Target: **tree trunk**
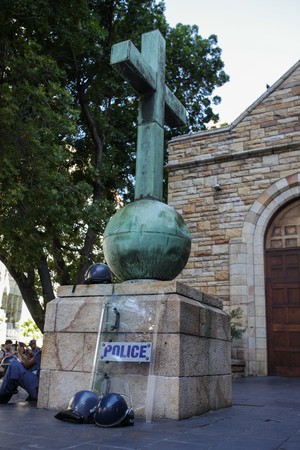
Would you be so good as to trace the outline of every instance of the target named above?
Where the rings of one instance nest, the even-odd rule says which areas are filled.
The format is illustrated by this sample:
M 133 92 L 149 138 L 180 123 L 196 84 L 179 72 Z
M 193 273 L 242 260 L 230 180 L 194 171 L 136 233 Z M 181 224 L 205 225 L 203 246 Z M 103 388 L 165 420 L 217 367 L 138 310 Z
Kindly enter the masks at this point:
M 49 271 L 47 260 L 45 256 L 43 255 L 40 259 L 40 264 L 38 268 L 38 271 L 42 287 L 43 296 L 44 302 L 44 309 L 46 309 L 46 307 L 47 303 L 55 298 L 54 292 L 53 291 L 53 287 Z
M 36 291 L 34 286 L 35 276 L 33 269 L 26 275 L 17 271 L 12 267 L 8 265 L 3 261 L 7 268 L 9 272 L 16 282 L 19 288 L 20 292 L 31 315 L 36 324 L 42 333 L 44 332 L 44 328 L 45 308 L 43 308 L 40 302 Z
M 75 54 L 73 51 L 73 58 L 76 74 L 78 98 L 84 118 L 91 136 L 91 138 L 94 143 L 95 167 L 99 169 L 101 165 L 103 149 L 103 142 L 99 132 L 98 131 L 95 121 L 91 113 L 85 94 L 84 87 L 81 82 L 82 78 Z M 76 279 L 76 284 L 83 283 L 85 273 L 90 263 L 90 257 L 92 250 L 96 232 L 89 226 L 88 227 L 82 251 Z M 93 191 L 93 202 L 100 200 L 103 194 L 103 186 L 99 175 L 94 182 Z

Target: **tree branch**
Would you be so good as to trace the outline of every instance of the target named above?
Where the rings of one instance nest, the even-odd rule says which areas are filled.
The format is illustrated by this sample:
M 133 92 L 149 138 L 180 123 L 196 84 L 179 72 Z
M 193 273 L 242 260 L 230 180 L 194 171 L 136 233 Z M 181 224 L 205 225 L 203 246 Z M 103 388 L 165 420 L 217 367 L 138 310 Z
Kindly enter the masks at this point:
M 39 265 L 38 270 L 39 275 L 42 287 L 43 298 L 45 303 L 44 307 L 46 308 L 47 303 L 55 298 L 51 279 L 48 264 L 45 255 L 41 256 Z
M 100 169 L 102 160 L 103 148 L 103 142 L 97 128 L 96 123 L 91 113 L 85 94 L 84 87 L 81 82 L 82 78 L 76 56 L 73 50 L 72 51 L 73 59 L 75 68 L 77 89 L 78 98 L 82 112 L 92 139 L 94 143 L 95 155 L 95 168 Z M 90 263 L 89 259 L 91 254 L 96 233 L 89 225 L 85 238 L 84 244 L 82 249 L 81 256 L 76 279 L 76 284 L 83 283 L 85 273 Z M 93 202 L 100 200 L 103 194 L 104 189 L 99 174 L 93 185 Z
M 28 272 L 26 277 L 25 273 L 20 272 L 10 265 L 4 256 L 0 254 L 0 259 L 6 267 L 10 274 L 18 285 L 21 294 L 31 315 L 42 333 L 43 333 L 44 329 L 44 309 L 41 304 L 34 286 L 35 279 L 35 275 L 33 270 Z
M 71 284 L 69 274 L 67 270 L 66 271 L 66 266 L 65 261 L 62 255 L 63 255 L 62 249 L 67 247 L 63 247 L 60 241 L 60 239 L 54 237 L 53 242 L 53 253 L 54 263 L 56 267 L 58 280 L 60 285 L 67 285 Z

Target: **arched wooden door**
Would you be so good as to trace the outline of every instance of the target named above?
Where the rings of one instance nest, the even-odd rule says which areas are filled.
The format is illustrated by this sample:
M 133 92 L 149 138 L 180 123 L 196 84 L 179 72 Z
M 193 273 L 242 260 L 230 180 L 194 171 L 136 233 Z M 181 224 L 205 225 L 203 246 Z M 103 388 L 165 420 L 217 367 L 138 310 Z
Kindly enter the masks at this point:
M 267 339 L 268 353 L 268 375 L 300 376 L 300 200 L 289 205 L 275 217 L 268 229 L 266 237 L 265 254 L 266 300 Z

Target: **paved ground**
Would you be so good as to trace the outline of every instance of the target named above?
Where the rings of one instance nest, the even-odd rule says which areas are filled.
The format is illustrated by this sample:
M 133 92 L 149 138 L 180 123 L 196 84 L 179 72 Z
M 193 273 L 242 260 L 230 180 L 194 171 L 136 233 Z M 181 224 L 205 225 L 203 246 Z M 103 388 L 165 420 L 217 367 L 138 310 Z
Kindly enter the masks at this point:
M 233 406 L 196 417 L 180 421 L 163 420 L 147 423 L 136 419 L 134 427 L 104 429 L 94 425 L 78 425 L 54 419 L 55 411 L 43 410 L 22 401 L 0 406 L 0 449 L 34 449 L 53 450 L 57 449 L 100 450 L 137 450 L 141 449 L 156 450 L 267 450 L 300 450 L 300 378 L 260 377 L 239 378 L 233 382 Z

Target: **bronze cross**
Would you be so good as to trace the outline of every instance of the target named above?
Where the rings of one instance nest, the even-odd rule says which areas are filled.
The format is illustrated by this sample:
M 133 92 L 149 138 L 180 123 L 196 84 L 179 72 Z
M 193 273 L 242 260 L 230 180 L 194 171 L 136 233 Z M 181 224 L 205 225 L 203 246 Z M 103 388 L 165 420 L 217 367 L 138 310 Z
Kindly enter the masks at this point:
M 111 53 L 111 64 L 140 96 L 139 105 L 137 143 L 136 170 L 135 200 L 148 197 L 162 201 L 163 193 L 164 134 L 164 124 L 166 123 L 171 127 L 175 127 L 185 125 L 187 121 L 187 114 L 184 107 L 165 84 L 165 62 L 166 48 L 164 39 L 159 31 L 155 30 L 142 35 L 141 53 L 129 40 L 113 45 Z

